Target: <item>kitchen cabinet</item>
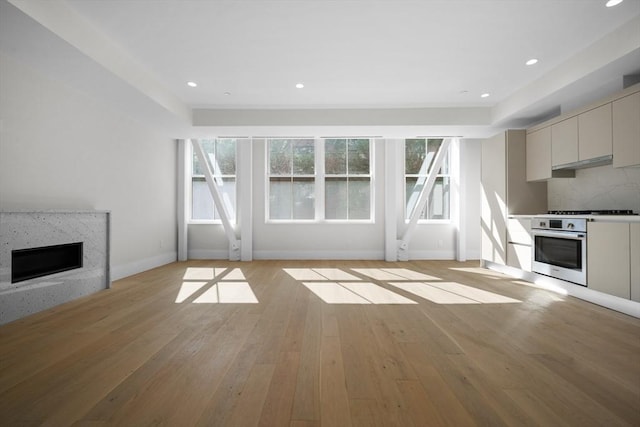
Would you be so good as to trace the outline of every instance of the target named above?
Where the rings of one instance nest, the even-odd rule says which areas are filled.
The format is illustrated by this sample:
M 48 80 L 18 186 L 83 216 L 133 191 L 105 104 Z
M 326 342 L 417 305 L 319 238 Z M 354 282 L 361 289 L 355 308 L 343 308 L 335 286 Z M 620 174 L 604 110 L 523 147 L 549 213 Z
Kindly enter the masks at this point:
M 630 240 L 630 223 L 589 222 L 587 228 L 587 288 L 623 298 L 630 299 L 631 295 Z
M 507 261 L 507 220 L 509 215 L 522 215 L 546 212 L 547 208 L 547 199 L 546 182 L 528 183 L 526 175 L 526 132 L 522 130 L 508 130 L 482 142 L 481 153 L 481 183 L 482 187 L 481 214 L 481 256 L 483 261 L 488 261 L 505 265 Z
M 588 160 L 605 156 L 612 155 L 612 107 L 611 102 L 590 110 L 578 115 L 578 139 L 579 143 L 578 156 L 578 161 Z
M 631 269 L 630 273 L 631 279 L 631 299 L 634 301 L 640 302 L 640 223 L 630 223 L 630 263 Z
M 640 91 L 616 100 L 612 104 L 613 136 L 613 167 L 637 166 L 640 165 Z
M 530 133 L 526 135 L 526 181 L 538 181 L 548 179 L 552 177 L 551 148 L 551 127 L 546 127 Z
M 532 249 L 531 226 L 531 218 L 509 218 L 507 222 L 507 265 L 526 271 L 531 272 Z
M 551 160 L 552 166 L 557 166 L 579 161 L 578 160 L 578 117 L 574 116 L 555 124 L 551 125 Z

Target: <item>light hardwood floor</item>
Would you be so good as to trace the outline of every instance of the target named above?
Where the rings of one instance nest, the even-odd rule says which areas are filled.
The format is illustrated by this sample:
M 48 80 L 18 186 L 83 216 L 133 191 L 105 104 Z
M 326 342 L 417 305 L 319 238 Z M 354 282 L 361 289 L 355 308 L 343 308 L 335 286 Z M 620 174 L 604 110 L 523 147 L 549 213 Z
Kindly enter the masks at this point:
M 480 425 L 601 426 L 640 426 L 640 320 L 588 303 L 529 286 L 495 272 L 477 268 L 477 262 L 462 263 L 443 261 L 392 263 L 373 261 L 260 261 L 242 264 L 221 261 L 195 261 L 172 264 L 115 282 L 112 289 L 0 327 L 0 426 L 40 425 L 311 426 L 465 426 Z

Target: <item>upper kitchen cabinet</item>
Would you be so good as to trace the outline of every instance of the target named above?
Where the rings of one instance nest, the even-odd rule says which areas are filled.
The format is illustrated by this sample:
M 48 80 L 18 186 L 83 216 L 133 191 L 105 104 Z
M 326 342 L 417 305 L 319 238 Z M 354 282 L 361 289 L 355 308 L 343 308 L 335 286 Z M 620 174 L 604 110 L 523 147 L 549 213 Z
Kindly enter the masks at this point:
M 575 169 L 612 164 L 615 167 L 640 166 L 640 85 L 636 85 L 577 110 L 569 112 L 533 127 L 527 130 L 527 181 L 539 181 L 562 177 L 575 177 Z
M 551 159 L 552 167 L 572 163 L 578 161 L 578 117 L 574 116 L 555 124 L 551 125 Z
M 507 261 L 507 220 L 509 215 L 526 215 L 547 212 L 547 197 L 546 182 L 528 183 L 525 169 L 527 149 L 527 139 L 525 130 L 509 130 L 482 142 L 481 157 L 482 161 L 481 172 L 482 199 L 481 204 L 481 255 L 483 260 L 505 265 Z
M 526 132 L 526 157 L 525 161 L 526 175 L 526 181 L 531 182 L 547 180 L 553 177 L 574 177 L 576 172 L 572 170 L 554 169 L 552 163 L 552 140 L 553 132 L 552 125 Z
M 535 181 L 546 180 L 552 177 L 552 164 L 551 135 L 551 127 L 546 127 L 527 134 L 526 137 L 526 181 Z
M 640 91 L 616 100 L 612 104 L 613 134 L 613 167 L 640 166 Z
M 613 151 L 612 146 L 612 108 L 610 103 L 606 104 L 578 115 L 578 139 L 579 143 L 578 156 L 579 161 L 594 159 L 612 155 Z

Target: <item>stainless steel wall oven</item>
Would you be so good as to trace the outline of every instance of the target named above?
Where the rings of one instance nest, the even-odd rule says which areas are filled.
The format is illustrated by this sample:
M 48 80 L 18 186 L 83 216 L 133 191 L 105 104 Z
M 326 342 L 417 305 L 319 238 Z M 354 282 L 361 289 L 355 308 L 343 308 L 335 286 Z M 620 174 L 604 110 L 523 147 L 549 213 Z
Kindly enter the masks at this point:
M 583 286 L 587 286 L 587 264 L 586 260 L 587 248 L 587 218 L 564 218 L 545 217 L 532 219 L 532 228 L 533 248 L 532 255 L 532 271 L 538 273 L 574 283 Z

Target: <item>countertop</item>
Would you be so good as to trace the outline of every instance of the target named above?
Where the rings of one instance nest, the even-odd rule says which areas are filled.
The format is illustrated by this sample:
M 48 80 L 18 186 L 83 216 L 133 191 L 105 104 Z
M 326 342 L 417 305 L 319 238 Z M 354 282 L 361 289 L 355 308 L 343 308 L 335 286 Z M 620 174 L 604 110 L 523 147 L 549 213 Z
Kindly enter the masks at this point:
M 600 222 L 612 222 L 633 223 L 640 222 L 640 215 L 562 215 L 540 214 L 533 214 L 529 215 L 519 214 L 517 215 L 509 215 L 508 218 L 519 219 L 546 218 L 564 218 L 568 217 L 575 218 L 583 218 L 589 221 Z

